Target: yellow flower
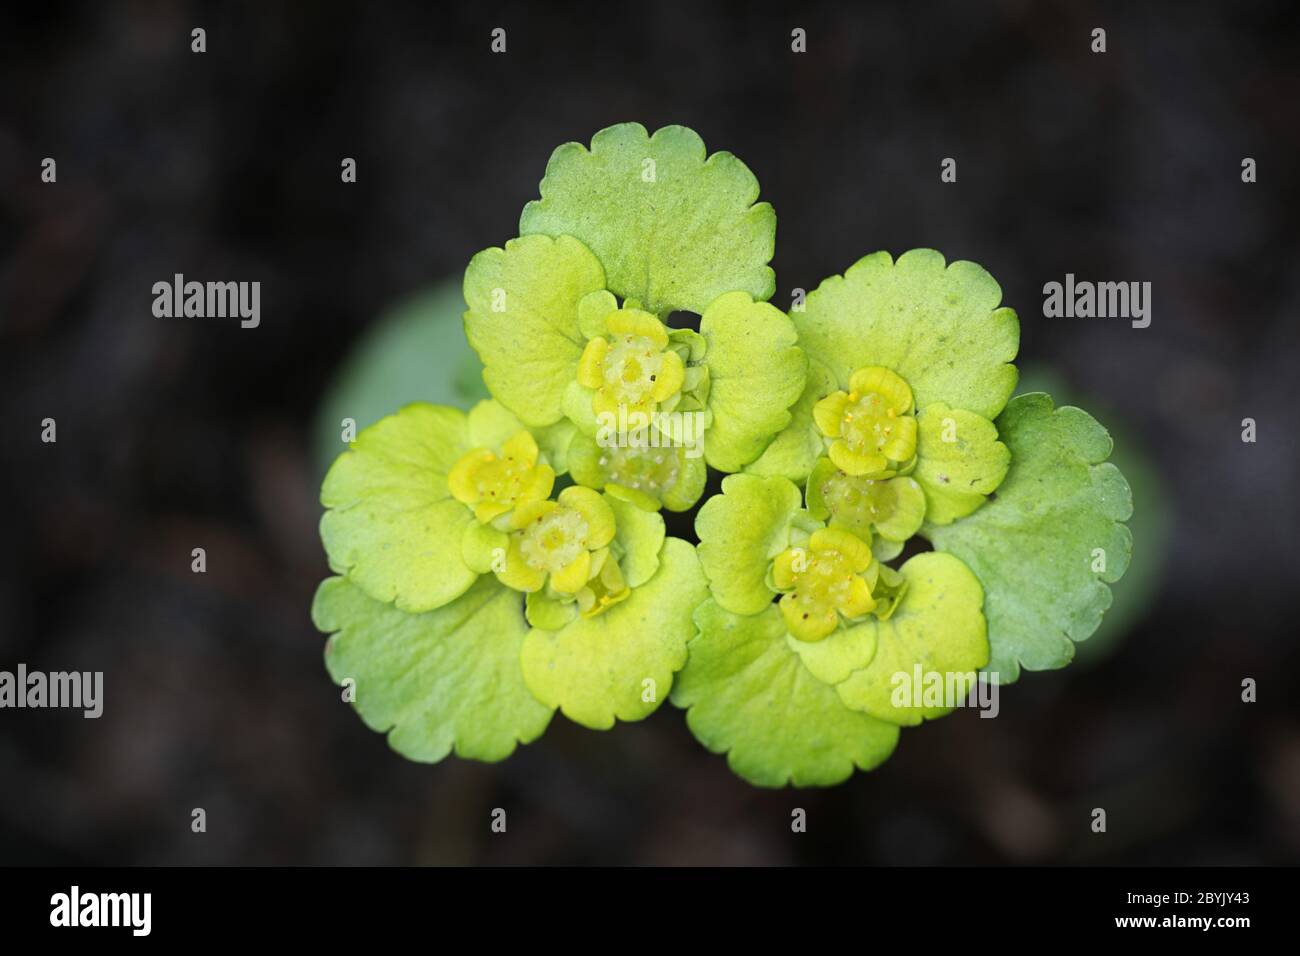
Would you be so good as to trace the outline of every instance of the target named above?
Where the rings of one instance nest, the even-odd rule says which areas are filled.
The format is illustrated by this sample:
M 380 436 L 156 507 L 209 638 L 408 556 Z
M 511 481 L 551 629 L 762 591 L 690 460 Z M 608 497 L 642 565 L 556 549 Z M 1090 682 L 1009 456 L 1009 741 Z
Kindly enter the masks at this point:
M 458 460 L 448 475 L 448 487 L 453 497 L 473 508 L 478 522 L 486 524 L 526 503 L 544 500 L 550 495 L 556 475 L 551 466 L 539 460 L 539 449 L 531 433 L 525 430 L 517 433 L 504 444 L 499 455 L 486 448 L 472 449 Z
M 911 389 L 901 377 L 884 367 L 865 367 L 852 372 L 849 392 L 837 391 L 818 402 L 814 408 L 814 419 L 821 433 L 830 441 L 829 456 L 836 466 L 848 475 L 882 478 L 892 477 L 913 465 L 916 453 L 917 426 Z
M 595 337 L 588 342 L 578 364 L 577 382 L 596 391 L 592 404 L 595 414 L 617 414 L 619 406 L 625 406 L 629 414 L 639 412 L 649 415 L 680 391 L 685 379 L 685 365 L 677 352 L 669 348 L 669 334 L 663 323 L 652 314 L 636 309 L 622 309 L 610 313 L 606 320 L 607 337 Z
M 615 592 L 609 589 L 622 583 L 621 572 L 616 579 L 606 572 L 606 564 L 617 562 L 608 551 L 615 534 L 615 516 L 608 503 L 594 490 L 580 486 L 572 486 L 563 490 L 555 501 L 530 501 L 515 508 L 510 518 L 511 532 L 503 570 L 497 572 L 498 579 L 509 587 L 526 592 L 538 591 L 549 583 L 551 591 L 577 598 L 586 588 L 592 591 L 589 607 Z
M 791 635 L 803 641 L 818 641 L 830 635 L 838 626 L 839 617 L 858 619 L 870 613 L 877 604 L 872 594 L 881 568 L 874 559 L 869 545 L 848 531 L 834 528 L 822 528 L 812 534 L 806 548 L 790 548 L 778 555 L 773 565 L 772 580 L 777 590 L 786 592 L 778 604 Z
M 593 555 L 592 575 L 586 585 L 577 593 L 576 598 L 580 612 L 583 617 L 592 617 L 597 615 L 630 596 L 631 592 L 622 573 L 618 561 L 611 552 L 609 547 L 601 549 Z

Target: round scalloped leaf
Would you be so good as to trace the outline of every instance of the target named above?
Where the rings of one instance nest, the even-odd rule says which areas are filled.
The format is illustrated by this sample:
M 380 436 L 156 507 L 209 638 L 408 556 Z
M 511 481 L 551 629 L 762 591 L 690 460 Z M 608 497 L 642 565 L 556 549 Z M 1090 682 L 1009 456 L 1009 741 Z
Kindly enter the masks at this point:
M 887 620 L 867 623 L 840 634 L 848 635 L 874 628 L 874 650 L 867 665 L 834 682 L 845 705 L 891 723 L 912 725 L 947 714 L 962 701 L 927 706 L 926 690 L 937 679 L 942 687 L 953 686 L 970 690 L 976 674 L 990 659 L 985 619 L 981 611 L 982 593 L 979 581 L 963 563 L 947 553 L 927 552 L 911 558 L 900 569 L 908 585 L 897 611 Z M 815 650 L 801 655 L 813 672 L 829 680 L 840 675 L 819 670 Z M 912 698 L 894 698 L 904 679 L 911 686 Z M 969 683 L 954 684 L 957 677 Z
M 520 219 L 520 234 L 572 235 L 586 243 L 603 264 L 609 289 L 660 315 L 680 309 L 700 313 L 720 294 L 739 290 L 766 301 L 776 288 L 773 270 L 767 266 L 774 250 L 776 216 L 769 202 L 756 203 L 760 186 L 751 171 L 729 151 L 706 157 L 705 145 L 696 133 L 682 126 L 663 127 L 651 137 L 640 123 L 624 123 L 604 129 L 593 137 L 590 151 L 576 141 L 559 146 L 550 157 L 540 188 L 541 199 L 526 204 Z
M 903 377 L 911 388 L 918 409 L 939 401 L 994 419 L 1014 391 L 1017 373 L 1012 363 L 1018 348 L 1020 325 L 1013 309 L 998 307 L 1002 291 L 991 275 L 975 263 L 958 260 L 945 268 L 944 256 L 933 250 L 919 249 L 906 252 L 895 263 L 887 252 L 877 252 L 861 259 L 840 276 L 832 276 L 806 297 L 804 311 L 792 314 L 802 348 L 812 357 L 826 364 L 844 389 L 854 369 L 884 365 Z
M 1017 396 L 996 421 L 999 434 L 1011 451 L 1011 465 L 994 498 L 973 514 L 950 525 L 921 529 L 938 549 L 957 555 L 972 569 L 983 585 L 992 655 L 986 671 L 1005 684 L 1018 678 L 1021 665 L 1031 670 L 1056 669 L 1070 663 L 1075 644 L 1094 633 L 1111 601 L 1109 583 L 1121 579 L 1129 563 L 1133 539 L 1124 522 L 1132 513 L 1132 494 L 1121 472 L 1108 461 L 1112 443 L 1105 429 L 1083 410 L 1068 405 L 1055 410 L 1051 398 L 1042 392 Z
M 315 417 L 313 457 L 318 472 L 322 477 L 344 447 L 340 437 L 344 419 L 351 418 L 359 431 L 409 403 L 421 401 L 464 408 L 489 395 L 482 379 L 482 364 L 465 340 L 462 319 L 464 308 L 460 275 L 439 282 L 403 300 L 372 323 L 352 345 L 325 390 Z
M 535 696 L 549 706 L 558 706 L 569 719 L 592 729 L 610 729 L 616 720 L 637 721 L 654 712 L 672 687 L 673 676 L 687 660 L 686 641 L 695 633 L 692 612 L 708 594 L 693 546 L 671 536 L 665 539 L 658 572 L 625 600 L 590 618 L 579 618 L 558 631 L 532 630 L 524 642 L 521 660 L 526 683 Z
M 786 626 L 772 604 L 757 616 L 735 616 L 712 600 L 706 600 L 694 615 L 700 632 L 689 644 L 690 657 L 672 692 L 673 705 L 687 709 L 686 722 L 696 738 L 713 753 L 726 753 L 729 767 L 738 775 L 756 786 L 832 786 L 848 778 L 856 769 L 871 770 L 889 757 L 898 743 L 899 727 L 845 707 L 833 688 L 811 675 L 786 643 Z
M 354 706 L 369 728 L 387 734 L 392 749 L 412 760 L 435 763 L 453 751 L 460 757 L 493 762 L 509 757 L 518 743 L 528 744 L 544 733 L 554 711 L 535 700 L 524 683 L 518 657 L 528 629 L 522 613 L 520 595 L 485 577 L 456 601 L 434 611 L 412 615 L 370 598 L 344 578 L 332 576 L 321 583 L 311 610 L 317 629 L 332 635 L 326 644 L 325 663 L 333 681 L 353 680 Z
M 447 474 L 460 456 L 470 448 L 466 414 L 453 408 L 416 403 L 362 431 L 349 450 L 338 458 L 322 483 L 321 502 L 328 509 L 321 519 L 320 531 L 332 571 L 346 575 L 371 597 L 417 614 L 445 604 L 465 592 L 477 575 L 462 559 L 462 536 L 474 519 L 471 510 L 448 495 Z
M 798 487 L 785 478 L 739 474 L 726 477 L 721 484 L 722 493 L 709 498 L 696 514 L 695 529 L 700 540 L 699 557 L 714 598 L 726 609 L 738 614 L 757 614 L 770 604 L 775 594 L 765 579 L 772 560 L 789 546 L 790 523 L 802 504 L 802 495 Z
M 1114 411 L 1102 407 L 1107 429 L 1114 446 L 1108 460 L 1120 470 L 1130 487 L 1133 500 L 1142 504 L 1127 521 L 1131 535 L 1142 544 L 1133 554 L 1122 579 L 1109 583 L 1113 600 L 1096 631 L 1083 643 L 1076 646 L 1076 661 L 1095 662 L 1115 652 L 1129 631 L 1132 624 L 1144 615 L 1158 598 L 1168 551 L 1167 545 L 1173 519 L 1173 502 L 1163 477 L 1149 457 L 1151 449 L 1141 437 L 1129 430 Z M 1019 393 L 1046 392 L 1053 396 L 1057 404 L 1092 408 L 1093 397 L 1080 395 L 1077 400 L 1071 397 L 1058 373 L 1046 367 L 1022 368 L 1018 386 Z
M 747 473 L 758 475 L 778 475 L 802 485 L 825 452 L 825 442 L 813 419 L 813 407 L 821 400 L 836 390 L 838 386 L 832 373 L 818 361 L 809 357 L 805 388 L 797 401 L 790 409 L 791 421 L 757 459 L 743 469 Z
M 925 520 L 936 525 L 946 524 L 972 513 L 984 503 L 987 495 L 995 491 L 1005 476 L 1011 460 L 1010 450 L 998 439 L 997 429 L 991 421 L 975 413 L 953 408 L 940 401 L 924 408 L 918 416 L 917 463 L 912 476 L 921 486 L 926 498 Z
M 766 302 L 756 302 L 744 291 L 723 295 L 710 304 L 702 316 L 700 330 L 707 343 L 705 357 L 710 379 L 708 406 L 713 413 L 712 423 L 705 436 L 705 456 L 709 465 L 721 471 L 734 472 L 755 459 L 792 420 L 788 410 L 804 391 L 807 363 L 802 350 L 798 348 L 796 331 L 788 316 Z
M 604 289 L 604 273 L 598 260 L 586 246 L 571 236 L 526 236 L 508 241 L 504 248 L 489 248 L 476 254 L 467 268 L 464 281 L 466 337 L 484 364 L 484 379 L 495 398 L 531 427 L 548 426 L 561 419 L 564 388 L 573 380 L 585 341 L 579 329 L 578 304 L 588 293 Z

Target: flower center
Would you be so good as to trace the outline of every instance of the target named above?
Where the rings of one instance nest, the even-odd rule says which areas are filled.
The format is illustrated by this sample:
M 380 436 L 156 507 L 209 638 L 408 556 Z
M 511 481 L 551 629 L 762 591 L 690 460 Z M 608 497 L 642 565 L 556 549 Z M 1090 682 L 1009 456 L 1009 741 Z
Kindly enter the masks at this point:
M 897 489 L 888 481 L 848 475 L 842 472 L 836 472 L 821 486 L 824 500 L 832 515 L 847 524 L 866 527 L 885 521 L 894 514 L 898 504 Z
M 860 454 L 873 454 L 882 452 L 895 437 L 899 430 L 898 413 L 890 406 L 887 397 L 877 392 L 868 392 L 860 396 L 851 391 L 841 427 L 842 435 L 852 449 Z M 909 458 L 915 449 L 915 439 L 908 439 L 903 459 Z
M 805 571 L 795 573 L 792 596 L 802 608 L 816 611 L 827 607 L 837 609 L 847 604 L 855 574 L 848 558 L 838 551 L 828 550 L 804 558 Z
M 829 456 L 840 469 L 852 475 L 886 479 L 906 470 L 915 462 L 917 426 L 911 389 L 902 378 L 887 368 L 875 366 L 857 369 L 849 378 L 849 392 L 837 391 L 823 398 L 814 408 L 814 421 L 829 444 Z
M 533 466 L 526 461 L 508 455 L 502 458 L 487 462 L 477 470 L 474 485 L 480 499 L 489 499 L 513 506 L 518 500 L 532 476 Z
M 609 482 L 653 495 L 659 495 L 672 489 L 678 480 L 680 469 L 680 463 L 674 449 L 646 447 L 615 447 L 604 448 L 598 464 L 604 469 Z
M 585 617 L 593 617 L 603 613 L 612 606 L 628 598 L 631 593 L 617 560 L 612 554 L 606 552 L 600 569 L 576 595 L 580 613 Z
M 872 557 L 870 546 L 850 532 L 837 528 L 822 528 L 812 534 L 806 548 L 790 548 L 776 557 L 772 571 L 772 580 L 777 590 L 786 592 L 779 605 L 789 632 L 800 640 L 815 641 L 826 637 L 838 627 L 839 618 L 856 619 L 865 616 L 876 606 L 872 591 L 879 576 L 879 566 Z
M 645 336 L 627 334 L 615 336 L 605 357 L 603 373 L 604 379 L 617 399 L 629 405 L 638 405 L 654 389 L 663 361 L 663 354 L 652 340 Z
M 539 458 L 539 450 L 535 440 L 528 431 L 522 430 L 504 443 L 499 454 L 487 448 L 475 448 L 461 456 L 448 474 L 448 488 L 453 497 L 474 509 L 477 520 L 487 524 L 526 501 L 543 500 L 550 494 L 555 477 L 553 469 Z
M 588 523 L 578 511 L 563 507 L 558 507 L 540 516 L 520 532 L 519 550 L 526 563 L 536 570 L 547 572 L 557 572 L 569 565 L 585 550 L 589 531 Z
M 595 391 L 592 407 L 597 414 L 618 412 L 621 407 L 629 411 L 654 412 L 660 403 L 673 401 L 685 382 L 685 366 L 681 356 L 672 348 L 669 331 L 655 315 L 636 309 L 618 309 L 605 316 L 605 333 L 589 339 L 579 360 L 576 376 L 579 384 Z

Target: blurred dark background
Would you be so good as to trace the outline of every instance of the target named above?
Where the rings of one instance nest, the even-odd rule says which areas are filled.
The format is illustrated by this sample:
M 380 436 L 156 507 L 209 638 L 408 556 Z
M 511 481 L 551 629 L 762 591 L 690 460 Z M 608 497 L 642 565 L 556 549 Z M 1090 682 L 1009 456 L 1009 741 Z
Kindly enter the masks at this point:
M 0 12 L 0 491 L 0 668 L 105 671 L 105 715 L 95 722 L 70 711 L 0 711 L 0 863 L 1292 863 L 1300 859 L 1300 752 L 1295 397 L 1300 295 L 1300 42 L 1290 2 L 1269 3 L 1056 3 L 620 5 L 26 4 Z M 1134 531 L 1147 568 L 1144 598 L 1131 588 L 1125 630 L 1063 672 L 1028 674 L 1004 692 L 996 721 L 967 711 L 911 732 L 883 768 L 828 791 L 757 791 L 694 742 L 675 708 L 603 735 L 556 718 L 543 738 L 500 765 L 407 763 L 362 725 L 327 677 L 307 608 L 326 567 L 318 539 L 313 423 L 324 393 L 358 339 L 394 304 L 463 269 L 473 252 L 511 238 L 553 147 L 620 121 L 687 125 L 749 164 L 778 213 L 777 304 L 874 250 L 927 246 L 984 264 L 1022 318 L 1022 356 L 1123 436 L 1133 469 L 1151 471 L 1136 497 L 1139 518 L 1168 510 L 1167 535 Z M 175 274 L 262 282 L 262 327 L 243 331 L 235 320 L 155 319 L 150 286 Z M 1070 271 L 1081 279 L 1153 282 L 1153 325 L 1138 331 L 1122 320 L 1043 319 L 1041 286 Z M 489 812 L 508 809 L 509 835 L 490 834 Z M 358 184 L 340 183 L 341 157 L 358 159 Z M 940 183 L 941 158 L 958 159 L 958 183 Z M 808 833 L 790 834 L 791 808 L 808 810 Z M 1240 702 L 1242 678 L 1259 680 L 1259 703 Z M 39 181 L 43 157 L 58 159 L 58 184 Z M 1108 833 L 1090 832 L 1091 808 L 1107 808 Z M 507 29 L 508 53 L 489 53 L 493 27 Z M 1108 53 L 1089 52 L 1092 28 L 1107 29 Z M 207 548 L 208 574 L 190 572 L 194 546 Z M 208 53 L 189 52 L 194 26 L 206 28 Z M 44 417 L 57 419 L 58 444 L 39 441 Z M 808 53 L 790 52 L 792 28 L 807 29 Z M 207 834 L 190 832 L 193 807 L 207 810 Z M 1245 156 L 1258 160 L 1258 183 L 1240 181 Z M 1258 443 L 1239 440 L 1246 416 L 1258 420 Z

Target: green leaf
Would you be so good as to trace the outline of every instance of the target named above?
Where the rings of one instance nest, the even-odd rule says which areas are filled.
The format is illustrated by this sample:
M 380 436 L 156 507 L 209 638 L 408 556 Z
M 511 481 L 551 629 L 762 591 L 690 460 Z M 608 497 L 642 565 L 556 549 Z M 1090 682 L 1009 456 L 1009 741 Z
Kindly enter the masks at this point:
M 467 421 L 469 442 L 472 447 L 498 448 L 515 435 L 526 427 L 515 415 L 498 402 L 487 400 L 476 404 L 469 412 Z
M 1150 444 L 1126 426 L 1122 410 L 1107 404 L 1108 399 L 1080 393 L 1049 366 L 1020 367 L 1021 373 L 1017 388 L 1020 393 L 1047 392 L 1061 405 L 1073 405 L 1094 409 L 1094 417 L 1104 418 L 1114 446 L 1108 461 L 1120 469 L 1131 489 L 1135 509 L 1127 522 L 1131 535 L 1142 544 L 1132 555 L 1123 578 L 1110 584 L 1113 601 L 1096 631 L 1084 643 L 1077 646 L 1075 664 L 1098 662 L 1118 649 L 1134 624 L 1145 615 L 1159 598 L 1169 553 L 1169 538 L 1175 522 L 1173 500 L 1165 479 L 1150 458 Z
M 701 332 L 707 343 L 705 358 L 710 378 L 708 405 L 714 417 L 705 437 L 705 456 L 710 467 L 733 473 L 759 456 L 777 434 L 791 422 L 790 406 L 798 399 L 805 387 L 807 362 L 798 345 L 794 325 L 786 315 L 766 302 L 754 302 L 747 293 L 739 292 L 723 295 L 708 306 L 701 319 Z
M 1015 388 L 1016 370 L 1010 363 L 1016 355 L 1019 338 L 1018 318 L 1011 308 L 998 308 L 1002 293 L 996 281 L 981 266 L 962 260 L 945 267 L 944 257 L 934 250 L 919 249 L 906 252 L 895 263 L 887 252 L 877 252 L 858 261 L 842 276 L 831 276 L 807 297 L 804 311 L 792 314 L 804 352 L 828 366 L 842 388 L 847 388 L 850 373 L 861 367 L 885 366 L 904 378 L 912 389 L 917 409 L 941 401 L 992 419 L 1000 412 Z
M 1094 633 L 1112 599 L 1108 583 L 1119 580 L 1128 566 L 1133 539 L 1123 523 L 1133 513 L 1130 488 L 1118 469 L 1106 462 L 1112 447 L 1107 431 L 1083 410 L 1066 405 L 1056 410 L 1046 393 L 1016 396 L 996 422 L 999 434 L 1011 451 L 1011 466 L 994 499 L 973 514 L 948 526 L 922 528 L 936 548 L 956 554 L 972 569 L 984 587 L 992 656 L 987 669 L 1003 683 L 1015 681 L 1022 665 L 1031 670 L 1055 669 L 1071 662 L 1075 644 Z
M 603 496 L 614 512 L 616 525 L 615 540 L 619 557 L 620 568 L 627 585 L 632 588 L 637 588 L 652 578 L 659 568 L 659 557 L 665 538 L 665 521 L 659 513 L 647 511 L 635 504 L 624 500 L 617 495 L 608 493 Z
M 461 317 L 465 309 L 460 280 L 447 280 L 403 302 L 376 321 L 353 346 L 333 378 L 320 405 L 314 426 L 314 450 L 319 473 L 323 475 L 345 446 L 342 441 L 343 419 L 351 418 L 358 432 L 396 409 L 417 401 L 466 408 L 489 395 L 482 379 L 482 364 L 466 342 Z
M 799 399 L 791 409 L 791 421 L 758 458 L 743 469 L 747 473 L 765 476 L 781 476 L 802 485 L 825 452 L 825 442 L 813 419 L 813 406 L 838 388 L 834 375 L 821 363 L 809 357 L 806 385 Z
M 327 578 L 318 588 L 312 611 L 316 628 L 332 635 L 326 645 L 325 664 L 335 684 L 353 680 L 354 706 L 369 728 L 386 733 L 394 751 L 419 762 L 437 762 L 453 751 L 459 757 L 494 762 L 511 755 L 518 743 L 528 744 L 544 732 L 554 711 L 538 702 L 524 684 L 518 658 L 528 629 L 522 614 L 520 595 L 485 577 L 456 601 L 434 611 L 413 615 L 374 600 L 342 577 Z
M 578 322 L 579 330 L 584 339 L 588 340 L 609 335 L 607 321 L 610 314 L 618 310 L 619 306 L 617 298 L 605 288 L 588 294 L 578 304 Z
M 562 419 L 549 426 L 532 429 L 541 451 L 558 475 L 566 473 L 569 467 L 568 462 L 569 451 L 577 431 L 576 426 L 567 419 Z
M 474 520 L 465 530 L 461 539 L 461 548 L 462 558 L 467 566 L 479 574 L 491 573 L 498 557 L 503 560 L 509 546 L 509 536 L 491 525 L 483 525 Z
M 578 143 L 566 143 L 553 152 L 540 185 L 541 199 L 526 204 L 520 219 L 520 234 L 571 235 L 585 243 L 603 263 L 609 289 L 662 316 L 675 309 L 701 313 L 720 294 L 741 290 L 760 300 L 769 299 L 775 288 L 774 272 L 766 265 L 773 255 L 776 217 L 770 203 L 756 203 L 760 186 L 748 168 L 728 151 L 707 157 L 704 142 L 692 131 L 680 126 L 665 126 L 651 137 L 639 123 L 624 123 L 604 129 L 593 137 L 590 151 Z
M 1006 446 L 1000 441 L 993 423 L 979 415 L 936 402 L 922 410 L 918 417 L 918 433 L 917 464 L 912 476 L 920 485 L 926 497 L 925 520 L 936 525 L 945 524 L 974 512 L 1001 483 L 1009 467 L 1011 456 Z
M 559 630 L 578 616 L 579 611 L 576 601 L 561 601 L 547 595 L 544 589 L 527 593 L 525 597 L 526 618 L 531 626 L 548 630 Z
M 557 474 L 563 474 L 567 469 L 568 449 L 576 429 L 570 421 L 563 419 L 549 426 L 530 428 L 504 406 L 492 399 L 478 402 L 470 411 L 468 417 L 468 439 L 470 446 L 475 448 L 484 447 L 497 450 L 521 430 L 529 430 L 537 442 L 540 450 Z
M 973 683 L 975 673 L 987 663 L 989 654 L 985 620 L 981 612 L 982 590 L 974 574 L 957 559 L 947 554 L 928 552 L 911 557 L 900 570 L 908 585 L 900 604 L 888 620 L 871 621 L 828 637 L 820 645 L 842 642 L 843 647 L 809 645 L 797 649 L 813 674 L 835 684 L 841 700 L 848 706 L 894 724 L 912 725 L 947 714 L 953 706 L 924 706 L 925 685 L 936 679 L 947 685 L 952 677 L 965 676 Z M 873 644 L 867 663 L 844 676 L 843 665 L 851 662 L 854 645 Z M 911 683 L 916 696 L 900 706 L 893 697 L 903 678 Z M 919 665 L 921 678 L 919 683 L 914 679 Z
M 535 696 L 549 706 L 559 706 L 568 718 L 591 729 L 609 729 L 616 720 L 637 721 L 654 712 L 671 688 L 674 673 L 686 662 L 686 641 L 695 633 L 691 614 L 708 593 L 693 546 L 671 536 L 665 540 L 658 571 L 648 582 L 633 590 L 629 598 L 592 618 L 579 618 L 558 631 L 532 630 L 525 641 L 521 658 L 525 680 Z
M 686 721 L 693 734 L 710 752 L 725 753 L 731 770 L 757 787 L 830 786 L 842 782 L 858 768 L 869 771 L 889 757 L 898 743 L 899 727 L 846 708 L 833 689 L 810 674 L 786 643 L 786 629 L 780 614 L 771 604 L 758 616 L 736 616 L 709 599 L 695 613 L 699 633 L 690 643 L 688 664 L 679 675 L 671 696 L 675 706 L 687 709 Z
M 576 433 L 594 439 L 599 431 L 599 420 L 593 406 L 593 390 L 586 388 L 575 379 L 568 382 L 562 392 L 560 402 L 561 413 L 574 425 Z M 576 374 L 576 369 L 570 374 Z
M 456 409 L 419 403 L 410 405 L 360 433 L 351 448 L 337 459 L 322 484 L 321 503 L 328 509 L 321 520 L 321 536 L 333 571 L 346 575 L 371 597 L 417 614 L 443 605 L 465 592 L 477 576 L 462 559 L 462 536 L 474 519 L 471 510 L 448 495 L 447 474 L 460 456 L 470 448 L 466 415 Z
M 604 288 L 604 271 L 592 252 L 573 237 L 526 236 L 475 254 L 465 274 L 464 295 L 469 308 L 464 317 L 467 338 L 485 365 L 484 378 L 493 396 L 530 426 L 547 426 L 559 420 L 564 389 L 574 378 L 585 341 L 578 327 L 578 304 L 586 294 Z
M 789 546 L 790 523 L 801 506 L 802 496 L 798 487 L 785 478 L 739 474 L 724 478 L 721 493 L 708 499 L 696 515 L 695 528 L 700 541 L 699 557 L 714 598 L 726 609 L 738 614 L 757 614 L 770 604 L 775 594 L 766 581 L 768 569 L 773 559 Z

